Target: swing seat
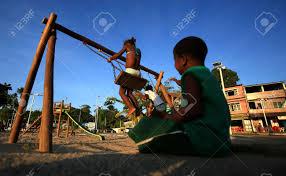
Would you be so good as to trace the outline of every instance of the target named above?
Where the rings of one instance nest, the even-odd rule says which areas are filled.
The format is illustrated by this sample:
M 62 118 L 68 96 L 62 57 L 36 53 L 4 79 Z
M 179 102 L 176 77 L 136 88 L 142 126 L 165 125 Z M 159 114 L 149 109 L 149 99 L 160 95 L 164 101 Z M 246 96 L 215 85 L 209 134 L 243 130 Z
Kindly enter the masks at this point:
M 123 71 L 122 70 L 115 80 L 115 84 L 119 85 L 123 87 L 125 87 L 129 89 L 138 90 L 140 90 L 146 85 L 147 81 L 146 79 L 140 77 L 134 76 Z

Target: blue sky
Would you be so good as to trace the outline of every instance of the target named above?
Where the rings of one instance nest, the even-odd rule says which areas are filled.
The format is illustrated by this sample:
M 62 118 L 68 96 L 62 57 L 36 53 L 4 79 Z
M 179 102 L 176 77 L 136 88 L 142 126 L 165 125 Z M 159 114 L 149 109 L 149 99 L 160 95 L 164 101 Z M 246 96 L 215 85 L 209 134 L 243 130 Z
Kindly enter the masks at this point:
M 285 80 L 286 38 L 286 2 L 277 0 L 205 1 L 182 0 L 172 1 L 139 1 L 134 0 L 118 2 L 109 0 L 71 1 L 21 1 L 11 0 L 1 4 L 0 11 L 1 26 L 0 31 L 0 46 L 1 50 L 0 59 L 0 83 L 7 82 L 12 84 L 15 91 L 17 87 L 24 86 L 25 80 L 30 67 L 35 50 L 44 26 L 41 22 L 43 17 L 48 16 L 50 12 L 55 12 L 58 16 L 57 22 L 81 34 L 86 36 L 111 49 L 117 51 L 121 48 L 123 40 L 132 36 L 136 37 L 138 46 L 142 52 L 142 64 L 158 72 L 161 70 L 165 71 L 165 78 L 173 76 L 180 77 L 174 68 L 172 50 L 175 44 L 184 37 L 192 35 L 199 36 L 205 40 L 209 49 L 206 62 L 207 67 L 212 68 L 212 62 L 220 60 L 225 66 L 238 72 L 242 84 L 251 84 Z M 58 32 L 55 63 L 55 91 L 54 101 L 65 99 L 76 107 L 83 104 L 88 104 L 92 106 L 96 104 L 102 104 L 106 96 L 118 96 L 118 86 L 114 85 L 112 70 L 109 64 L 91 52 L 79 42 L 63 34 Z M 93 21 L 100 12 L 108 12 L 117 20 L 102 36 L 93 28 Z M 254 25 L 255 20 L 262 12 L 270 12 L 278 22 L 264 35 L 259 34 Z M 45 58 L 43 58 L 32 93 L 43 93 L 43 85 Z M 19 31 L 15 27 L 31 9 L 34 13 L 32 17 Z M 194 17 L 186 23 L 180 29 L 175 26 L 185 21 L 184 19 L 192 10 L 196 12 Z M 37 107 L 41 107 L 42 99 L 37 97 Z M 173 31 L 177 31 L 177 35 L 172 35 Z M 273 20 L 268 14 L 266 18 Z M 15 36 L 10 35 L 14 32 Z M 143 75 L 148 78 L 147 74 Z

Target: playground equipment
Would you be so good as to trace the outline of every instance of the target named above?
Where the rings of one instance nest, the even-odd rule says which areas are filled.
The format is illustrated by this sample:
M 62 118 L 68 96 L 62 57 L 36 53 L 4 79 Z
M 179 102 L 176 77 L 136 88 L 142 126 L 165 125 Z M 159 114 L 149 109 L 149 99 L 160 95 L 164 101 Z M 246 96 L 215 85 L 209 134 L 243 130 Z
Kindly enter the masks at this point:
M 65 105 L 63 100 L 60 102 L 58 102 L 54 103 L 54 115 L 58 115 L 57 131 L 57 135 L 58 137 L 60 136 L 60 132 L 61 122 L 62 113 L 66 114 L 68 118 L 67 119 L 67 123 L 66 121 L 67 127 L 67 131 L 66 136 L 67 138 L 70 133 L 69 132 L 70 124 L 70 120 L 86 133 L 90 135 L 98 137 L 101 140 L 103 140 L 103 137 L 88 130 L 84 127 L 78 122 L 68 113 L 71 109 L 71 103 Z
M 84 127 L 80 124 L 66 111 L 63 112 L 68 116 L 68 119 L 70 119 L 81 129 L 86 133 L 90 135 L 98 137 L 101 141 L 102 140 L 104 139 L 103 136 L 100 135 L 92 132 Z
M 44 18 L 42 22 L 45 26 L 38 44 L 34 58 L 28 75 L 26 81 L 23 92 L 21 96 L 21 102 L 28 102 L 31 91 L 33 87 L 37 72 L 42 59 L 43 54 L 47 44 L 46 62 L 45 71 L 44 86 L 43 107 L 42 111 L 40 131 L 39 136 L 39 152 L 52 152 L 52 134 L 53 112 L 53 94 L 54 88 L 53 84 L 54 70 L 54 61 L 56 41 L 56 36 L 57 30 L 69 36 L 82 42 L 87 46 L 95 48 L 99 50 L 103 53 L 114 56 L 115 52 L 95 42 L 90 39 L 72 31 L 61 25 L 56 22 L 57 16 L 55 13 L 51 13 L 49 18 Z M 9 143 L 16 143 L 18 139 L 21 126 L 23 118 L 24 106 L 19 106 L 16 115 L 11 131 L 9 139 Z M 140 69 L 148 73 L 153 75 L 157 81 L 156 88 L 157 92 L 160 88 L 163 94 L 165 100 L 168 104 L 170 108 L 173 106 L 169 95 L 165 88 L 161 83 L 161 80 L 163 76 L 163 72 L 158 73 L 144 66 L 140 65 Z M 124 62 L 126 61 L 126 57 L 120 56 L 119 59 Z M 138 83 L 136 81 L 132 81 L 129 85 L 134 86 Z M 125 79 L 126 74 L 123 74 L 117 79 L 120 80 L 120 78 Z M 119 80 L 117 84 L 121 84 Z M 72 116 L 69 118 L 73 120 Z
M 111 65 L 113 69 L 114 80 L 115 84 L 120 85 L 127 88 L 135 90 L 140 90 L 146 85 L 147 81 L 146 79 L 140 77 L 134 76 L 125 72 L 122 68 L 121 65 L 124 66 L 124 64 L 116 60 L 115 61 L 119 67 L 115 66 L 111 61 Z M 108 61 L 107 54 L 102 55 L 102 51 L 100 50 L 97 51 L 93 49 L 84 42 L 84 45 L 92 51 L 107 61 Z M 120 71 L 119 75 L 117 76 L 116 77 L 116 73 L 115 69 L 116 70 Z M 99 53 L 100 51 L 101 53 Z
M 41 118 L 41 116 L 37 116 L 39 117 L 35 120 L 28 126 L 27 127 L 22 133 L 21 136 L 22 136 L 28 132 L 31 128 L 35 127 L 36 129 L 36 130 L 40 127 L 37 123 Z
M 66 133 L 66 139 L 70 134 L 70 127 L 72 128 L 72 126 L 70 122 L 71 121 L 75 124 L 86 133 L 93 136 L 98 137 L 101 141 L 103 138 L 103 137 L 88 130 L 84 127 L 78 122 L 68 113 L 71 109 L 71 103 L 65 105 L 63 100 L 60 102 L 55 102 L 53 106 L 53 113 L 54 117 L 57 117 L 57 137 L 60 137 L 61 128 L 61 124 L 65 123 L 67 128 Z M 37 122 L 39 122 L 41 118 L 41 116 L 40 116 L 35 120 L 33 121 L 31 125 L 30 125 L 22 132 L 20 136 L 22 136 L 27 133 L 30 129 L 34 127 L 36 130 L 40 127 L 39 126 Z M 67 119 L 64 123 L 62 117 L 63 114 L 67 115 Z M 71 128 L 71 133 L 73 133 L 73 128 L 72 130 Z
M 31 94 L 32 96 L 32 102 L 31 102 L 29 114 L 28 119 L 26 125 L 27 128 L 29 125 L 31 115 L 33 108 L 33 106 L 35 102 L 35 96 L 44 96 L 41 94 L 37 93 L 33 93 Z
M 71 103 L 67 104 L 66 103 L 65 105 L 63 100 L 60 102 L 55 102 L 53 106 L 53 111 L 54 117 L 56 116 L 58 117 L 57 126 L 57 137 L 61 136 L 60 135 L 61 124 L 62 118 L 62 114 L 63 112 L 67 112 L 71 110 Z M 67 127 L 66 137 L 70 136 L 69 135 L 69 131 L 70 123 L 69 118 L 67 118 L 67 123 L 66 121 Z

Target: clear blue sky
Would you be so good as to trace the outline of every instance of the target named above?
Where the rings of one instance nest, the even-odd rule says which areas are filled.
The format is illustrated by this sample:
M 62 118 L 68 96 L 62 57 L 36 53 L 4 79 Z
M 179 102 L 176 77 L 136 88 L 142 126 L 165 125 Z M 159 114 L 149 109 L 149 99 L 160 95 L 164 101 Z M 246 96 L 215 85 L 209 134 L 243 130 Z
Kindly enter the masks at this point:
M 58 16 L 57 22 L 77 32 L 86 36 L 115 51 L 119 50 L 122 45 L 122 41 L 131 36 L 135 36 L 137 40 L 137 46 L 142 50 L 142 64 L 156 71 L 165 70 L 165 78 L 172 76 L 180 77 L 173 66 L 172 49 L 177 42 L 184 37 L 191 35 L 199 36 L 205 40 L 209 49 L 207 57 L 206 66 L 212 69 L 212 63 L 218 60 L 222 61 L 225 66 L 238 72 L 242 84 L 251 84 L 285 80 L 286 38 L 286 2 L 277 0 L 203 1 L 183 0 L 165 1 L 135 1 L 104 1 L 100 0 L 80 1 L 21 1 L 11 0 L 2 3 L 0 9 L 0 19 L 1 23 L 0 34 L 0 46 L 1 50 L 0 59 L 0 83 L 6 82 L 11 83 L 15 91 L 17 87 L 23 86 L 39 39 L 44 26 L 41 21 L 44 16 L 48 16 L 50 12 L 55 12 Z M 59 32 L 57 41 L 55 65 L 55 100 L 66 99 L 75 106 L 86 103 L 92 106 L 97 103 L 102 104 L 105 96 L 118 96 L 118 87 L 113 84 L 113 76 L 111 66 L 92 53 L 79 42 Z M 260 15 L 263 11 L 272 13 L 278 21 L 264 37 L 255 29 L 254 22 L 256 17 Z M 93 27 L 93 19 L 101 12 L 109 12 L 116 20 L 115 24 L 103 35 L 99 35 Z M 43 83 L 45 59 L 43 58 L 34 87 L 33 92 L 43 93 Z M 197 14 L 175 37 L 172 33 L 176 27 L 193 8 Z M 27 22 L 21 30 L 14 28 L 31 8 L 35 15 Z M 37 106 L 40 107 L 42 100 L 37 97 Z M 17 34 L 13 37 L 10 35 L 12 30 Z

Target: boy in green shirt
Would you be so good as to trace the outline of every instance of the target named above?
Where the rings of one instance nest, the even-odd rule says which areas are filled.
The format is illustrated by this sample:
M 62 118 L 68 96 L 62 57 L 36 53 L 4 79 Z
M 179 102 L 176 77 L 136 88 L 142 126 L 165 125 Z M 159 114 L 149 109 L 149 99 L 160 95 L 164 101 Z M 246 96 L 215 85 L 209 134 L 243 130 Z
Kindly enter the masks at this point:
M 203 155 L 207 156 L 216 155 L 223 155 L 228 153 L 231 144 L 229 135 L 230 117 L 228 106 L 225 98 L 216 79 L 204 65 L 205 58 L 207 53 L 207 47 L 204 41 L 197 37 L 192 36 L 185 38 L 178 42 L 174 48 L 174 52 L 175 67 L 182 76 L 180 81 L 176 81 L 181 85 L 182 91 L 182 95 L 179 100 L 180 104 L 179 108 L 173 109 L 172 114 L 153 111 L 151 118 L 142 118 L 138 124 L 129 132 L 129 136 L 136 142 L 141 152 L 163 152 L 179 154 L 184 153 L 190 153 L 196 155 Z

